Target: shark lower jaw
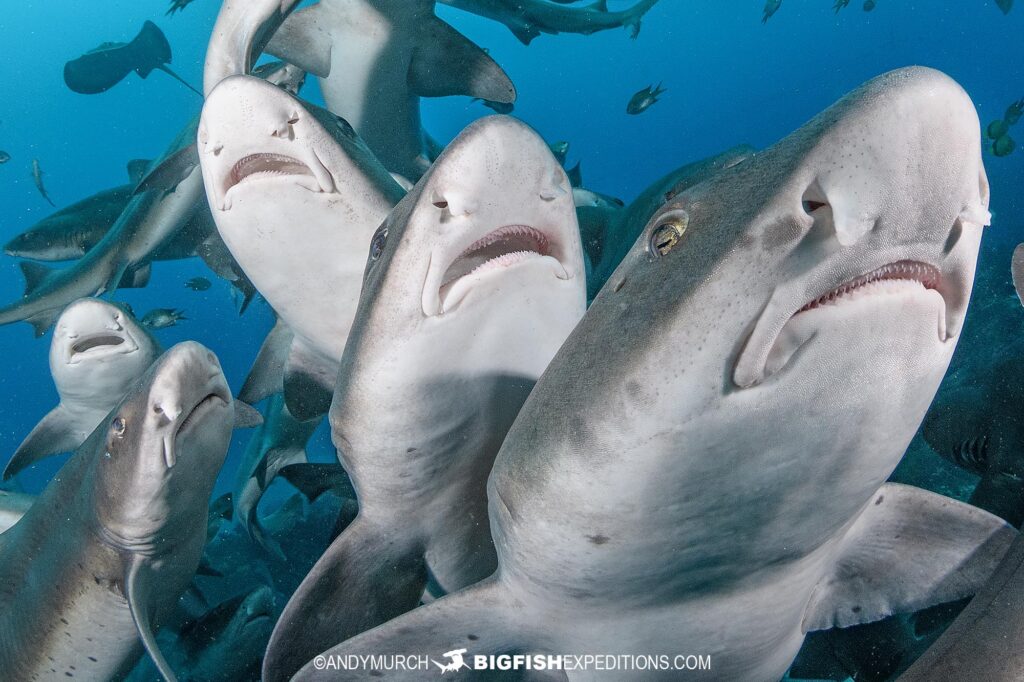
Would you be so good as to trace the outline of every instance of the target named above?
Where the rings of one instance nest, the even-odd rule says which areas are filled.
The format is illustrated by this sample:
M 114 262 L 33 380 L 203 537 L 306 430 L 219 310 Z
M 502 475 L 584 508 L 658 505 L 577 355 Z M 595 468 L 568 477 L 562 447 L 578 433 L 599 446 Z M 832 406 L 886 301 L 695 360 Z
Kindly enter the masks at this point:
M 332 194 L 336 192 L 336 187 L 333 177 L 321 161 L 315 150 L 310 149 L 306 160 L 285 154 L 268 152 L 252 153 L 241 158 L 228 169 L 221 182 L 221 198 L 219 207 L 222 212 L 230 210 L 236 195 L 249 189 L 262 192 L 261 185 L 278 185 L 285 184 L 294 185 L 314 193 Z
M 182 448 L 182 441 L 197 432 L 203 430 L 203 425 L 212 419 L 216 418 L 218 413 L 227 413 L 234 403 L 226 384 L 219 373 L 211 380 L 210 385 L 201 397 L 188 409 L 182 411 L 168 436 L 164 437 L 164 456 L 167 469 L 172 469 L 177 461 L 177 451 Z
M 520 271 L 533 270 L 560 280 L 570 280 L 572 276 L 566 265 L 566 256 L 559 241 L 552 233 L 529 225 L 514 224 L 501 227 L 485 234 L 458 253 L 443 270 L 431 268 L 424 293 L 424 312 L 428 315 L 439 315 L 452 311 L 471 290 L 490 282 L 496 282 Z
M 80 336 L 69 345 L 67 365 L 77 365 L 81 363 L 119 355 L 125 355 L 138 351 L 138 345 L 128 334 L 121 334 L 110 331 L 106 331 L 93 334 Z
M 944 275 L 938 267 L 922 261 L 901 260 L 892 262 L 842 282 L 817 296 L 794 305 L 787 312 L 770 302 L 762 314 L 739 356 L 733 374 L 733 382 L 741 389 L 755 386 L 788 367 L 805 344 L 811 341 L 819 330 L 828 326 L 832 315 L 844 313 L 852 306 L 860 306 L 865 314 L 878 314 L 879 306 L 895 304 L 899 298 L 911 305 L 932 306 L 936 314 L 936 342 L 948 345 L 958 334 L 964 311 L 954 309 L 950 301 L 966 298 L 954 294 L 953 287 L 967 284 L 953 281 L 959 278 Z M 889 314 L 898 325 L 899 315 Z

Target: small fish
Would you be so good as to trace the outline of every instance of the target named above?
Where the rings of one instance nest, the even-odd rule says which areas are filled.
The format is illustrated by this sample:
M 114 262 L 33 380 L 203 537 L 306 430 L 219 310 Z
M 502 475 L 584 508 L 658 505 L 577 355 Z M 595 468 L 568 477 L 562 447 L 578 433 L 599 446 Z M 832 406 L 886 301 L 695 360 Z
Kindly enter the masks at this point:
M 1011 10 L 1013 6 L 1013 0 L 995 0 L 996 4 L 1004 14 L 1008 14 Z
M 184 311 L 173 309 L 154 309 L 146 314 L 141 321 L 144 326 L 153 329 L 162 329 L 175 326 L 178 321 L 189 319 L 184 316 Z
M 43 172 L 38 160 L 34 159 L 32 163 L 32 176 L 38 190 L 42 196 L 50 205 L 55 207 L 55 205 L 48 195 L 43 182 Z
M 11 156 L 7 152 L 3 151 L 0 151 L 0 164 L 2 164 L 6 163 L 10 160 Z
M 766 0 L 763 13 L 762 23 L 766 23 L 778 10 L 782 4 L 782 0 Z
M 641 114 L 658 101 L 658 97 L 665 92 L 660 82 L 657 87 L 649 86 L 639 91 L 632 96 L 626 108 L 627 114 L 634 115 Z
M 1005 122 L 1009 125 L 1015 125 L 1024 113 L 1024 98 L 1010 104 L 1006 111 L 1004 118 Z
M 863 9 L 865 12 L 869 12 L 876 8 L 876 4 L 875 0 L 865 0 L 863 5 Z
M 839 11 L 843 9 L 849 5 L 850 0 L 836 0 L 836 1 L 833 7 L 834 11 L 838 14 Z
M 166 13 L 167 16 L 173 16 L 175 12 L 182 11 L 195 0 L 171 0 L 169 9 Z
M 473 101 L 478 102 L 491 109 L 497 113 L 506 115 L 511 114 L 514 109 L 514 103 L 509 103 L 497 102 L 479 98 L 474 98 Z
M 1013 138 L 1009 134 L 1005 134 L 994 141 L 992 149 L 995 157 L 1005 157 L 1012 153 L 1016 149 L 1016 144 Z
M 559 141 L 549 145 L 553 154 L 558 161 L 560 165 L 565 165 L 566 160 L 570 147 L 570 143 L 567 141 Z
M 206 291 L 211 288 L 212 284 L 207 278 L 201 277 L 196 277 L 188 280 L 185 284 L 186 287 L 197 292 Z

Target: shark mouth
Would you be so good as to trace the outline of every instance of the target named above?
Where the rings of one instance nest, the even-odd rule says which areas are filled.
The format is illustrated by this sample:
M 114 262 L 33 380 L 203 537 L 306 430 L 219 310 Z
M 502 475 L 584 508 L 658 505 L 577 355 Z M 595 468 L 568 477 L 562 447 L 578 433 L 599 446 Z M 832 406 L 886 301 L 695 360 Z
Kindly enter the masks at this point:
M 926 289 L 938 291 L 941 280 L 941 274 L 937 268 L 931 265 L 915 261 L 900 261 L 883 267 L 849 281 L 802 307 L 796 315 L 828 305 L 837 305 L 865 293 L 884 293 L 886 289 L 901 285 L 918 285 Z
M 70 348 L 69 364 L 77 364 L 83 361 L 119 354 L 127 354 L 137 350 L 137 346 L 127 338 L 110 332 L 103 332 L 96 334 L 85 336 L 75 341 Z
M 548 234 L 532 226 L 516 224 L 505 226 L 490 232 L 469 245 L 449 264 L 441 278 L 439 291 L 440 313 L 450 310 L 462 299 L 474 283 L 485 277 L 503 272 L 530 261 L 544 259 L 554 267 L 554 274 L 560 279 L 569 279 L 568 274 L 560 257 L 558 246 Z
M 315 193 L 333 193 L 336 187 L 332 176 L 320 161 L 315 152 L 311 150 L 309 163 L 289 155 L 274 153 L 258 153 L 247 155 L 236 162 L 227 173 L 222 183 L 223 198 L 221 204 L 221 210 L 229 210 L 232 204 L 231 195 L 236 188 L 251 183 L 262 181 L 284 180 Z
M 742 388 L 750 387 L 763 381 L 786 366 L 801 349 L 816 334 L 808 328 L 795 329 L 790 323 L 811 312 L 845 305 L 867 297 L 935 291 L 943 301 L 937 325 L 938 339 L 945 343 L 950 337 L 946 321 L 951 315 L 943 275 L 937 267 L 920 261 L 903 260 L 894 262 L 848 280 L 803 304 L 792 313 L 776 317 L 770 313 L 771 303 L 759 320 L 741 352 L 734 371 L 734 383 Z
M 205 414 L 217 407 L 230 405 L 231 398 L 222 390 L 210 392 L 197 403 L 179 423 L 173 434 L 165 437 L 164 444 L 164 450 L 165 464 L 169 470 L 175 466 L 177 457 L 176 446 L 179 438 L 187 435 L 201 423 Z

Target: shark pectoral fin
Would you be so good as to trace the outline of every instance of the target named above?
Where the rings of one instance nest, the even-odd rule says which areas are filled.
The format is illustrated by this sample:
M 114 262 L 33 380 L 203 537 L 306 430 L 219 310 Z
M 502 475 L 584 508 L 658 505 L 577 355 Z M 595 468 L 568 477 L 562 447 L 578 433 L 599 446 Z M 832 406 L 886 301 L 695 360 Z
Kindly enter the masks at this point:
M 478 679 L 454 657 L 461 652 L 469 661 L 476 655 L 526 652 L 530 646 L 527 640 L 541 640 L 540 633 L 521 632 L 518 625 L 530 621 L 518 615 L 505 588 L 496 578 L 490 578 L 475 585 L 427 604 L 372 630 L 327 650 L 315 653 L 330 656 L 338 655 L 379 653 L 383 655 L 403 654 L 428 657 L 437 667 L 434 673 L 445 673 L 444 679 Z M 348 671 L 331 671 L 331 679 L 336 681 L 365 679 L 374 672 L 363 669 Z M 423 670 L 387 671 L 388 680 L 418 680 L 427 677 Z M 321 679 L 310 660 L 291 681 L 296 682 Z
M 279 319 L 264 341 L 240 392 L 238 398 L 246 403 L 254 404 L 276 393 L 282 393 L 284 389 L 283 382 L 285 367 L 294 338 L 290 328 Z
M 872 622 L 900 612 L 909 612 L 972 595 L 987 581 L 1018 533 L 994 515 L 958 501 L 914 487 L 887 483 L 878 492 L 846 534 L 831 574 L 818 584 L 805 612 L 803 626 L 804 632 Z
M 32 430 L 19 446 L 8 463 L 3 473 L 3 479 L 8 480 L 30 466 L 50 456 L 74 450 L 79 447 L 84 439 L 74 423 L 69 413 L 64 407 L 59 405 L 42 419 Z
M 152 163 L 152 160 L 142 159 L 135 159 L 128 162 L 127 167 L 128 178 L 130 183 L 137 186 L 144 179 L 147 170 Z
M 409 68 L 408 83 L 414 94 L 425 97 L 439 97 L 455 95 L 465 95 L 495 102 L 512 103 L 516 98 L 516 91 L 512 82 L 500 66 L 481 48 L 439 18 L 425 19 Z
M 262 414 L 256 409 L 243 400 L 234 400 L 234 429 L 240 429 L 255 428 L 261 426 L 264 421 Z
M 313 657 L 331 647 L 415 608 L 423 592 L 427 579 L 423 545 L 414 530 L 407 525 L 396 529 L 387 529 L 359 516 L 332 544 L 310 572 L 288 602 L 272 635 L 264 660 L 264 682 L 287 680 Z
M 25 280 L 25 286 L 24 295 L 28 296 L 32 294 L 54 273 L 54 269 L 47 266 L 29 261 L 22 261 L 18 263 Z
M 304 447 L 283 447 L 269 449 L 257 465 L 253 475 L 259 485 L 264 491 L 281 472 L 286 466 L 308 463 L 308 457 Z
M 204 556 L 201 559 L 196 571 L 196 575 L 211 577 L 224 577 L 223 573 L 215 568 L 209 563 L 208 559 Z
M 151 575 L 147 569 L 145 560 L 139 557 L 134 556 L 130 559 L 125 578 L 125 593 L 133 619 L 145 649 L 166 682 L 177 682 L 177 678 L 158 647 L 152 625 L 152 615 L 148 606 L 149 596 L 151 589 Z
M 295 463 L 282 467 L 278 474 L 286 480 L 297 489 L 312 503 L 325 493 L 332 490 L 336 491 L 341 497 L 355 499 L 356 495 L 348 475 L 340 464 L 324 463 Z
M 541 31 L 533 24 L 525 24 L 523 25 L 509 25 L 508 27 L 515 37 L 524 45 L 529 45 L 532 41 L 532 40 L 541 35 Z
M 133 195 L 137 195 L 150 190 L 158 190 L 166 193 L 174 191 L 180 183 L 186 179 L 199 165 L 198 144 L 187 144 L 186 146 L 169 156 L 138 180 Z
M 1013 282 L 1018 298 L 1024 306 L 1024 244 L 1020 244 L 1015 249 L 1012 258 L 1012 264 L 1011 266 Z
M 296 340 L 291 347 L 285 367 L 283 387 L 286 407 L 293 417 L 300 421 L 308 421 L 327 413 L 333 397 L 333 388 L 338 372 L 337 364 L 327 360 L 301 342 Z
M 131 267 L 125 270 L 117 287 L 118 289 L 131 288 L 143 288 L 147 286 L 151 278 L 152 268 L 150 262 L 136 267 Z
M 330 75 L 332 59 L 332 47 L 333 41 L 327 27 L 329 23 L 320 23 L 320 7 L 313 6 L 291 14 L 275 33 L 265 48 L 266 52 L 320 78 L 326 78 Z
M 39 338 L 45 335 L 50 328 L 55 324 L 62 311 L 60 308 L 43 311 L 25 319 L 25 322 L 29 323 L 33 328 L 35 337 Z

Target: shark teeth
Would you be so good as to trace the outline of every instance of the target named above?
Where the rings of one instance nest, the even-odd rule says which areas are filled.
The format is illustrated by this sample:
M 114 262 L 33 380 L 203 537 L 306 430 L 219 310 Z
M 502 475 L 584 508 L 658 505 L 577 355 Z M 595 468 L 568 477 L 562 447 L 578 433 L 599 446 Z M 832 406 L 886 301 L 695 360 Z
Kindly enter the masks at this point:
M 492 231 L 466 248 L 449 267 L 442 279 L 442 288 L 465 276 L 477 273 L 484 269 L 506 267 L 522 260 L 531 255 L 547 256 L 551 247 L 550 239 L 541 231 L 527 225 L 511 225 Z
M 232 187 L 253 176 L 276 176 L 297 175 L 314 176 L 312 170 L 304 163 L 292 157 L 279 154 L 262 153 L 247 156 L 238 161 L 231 169 L 228 188 Z
M 797 314 L 835 303 L 861 289 L 875 283 L 887 281 L 907 281 L 920 283 L 925 289 L 938 290 L 941 280 L 941 274 L 937 268 L 931 265 L 915 261 L 902 261 L 893 263 L 851 280 L 845 283 L 802 307 Z

